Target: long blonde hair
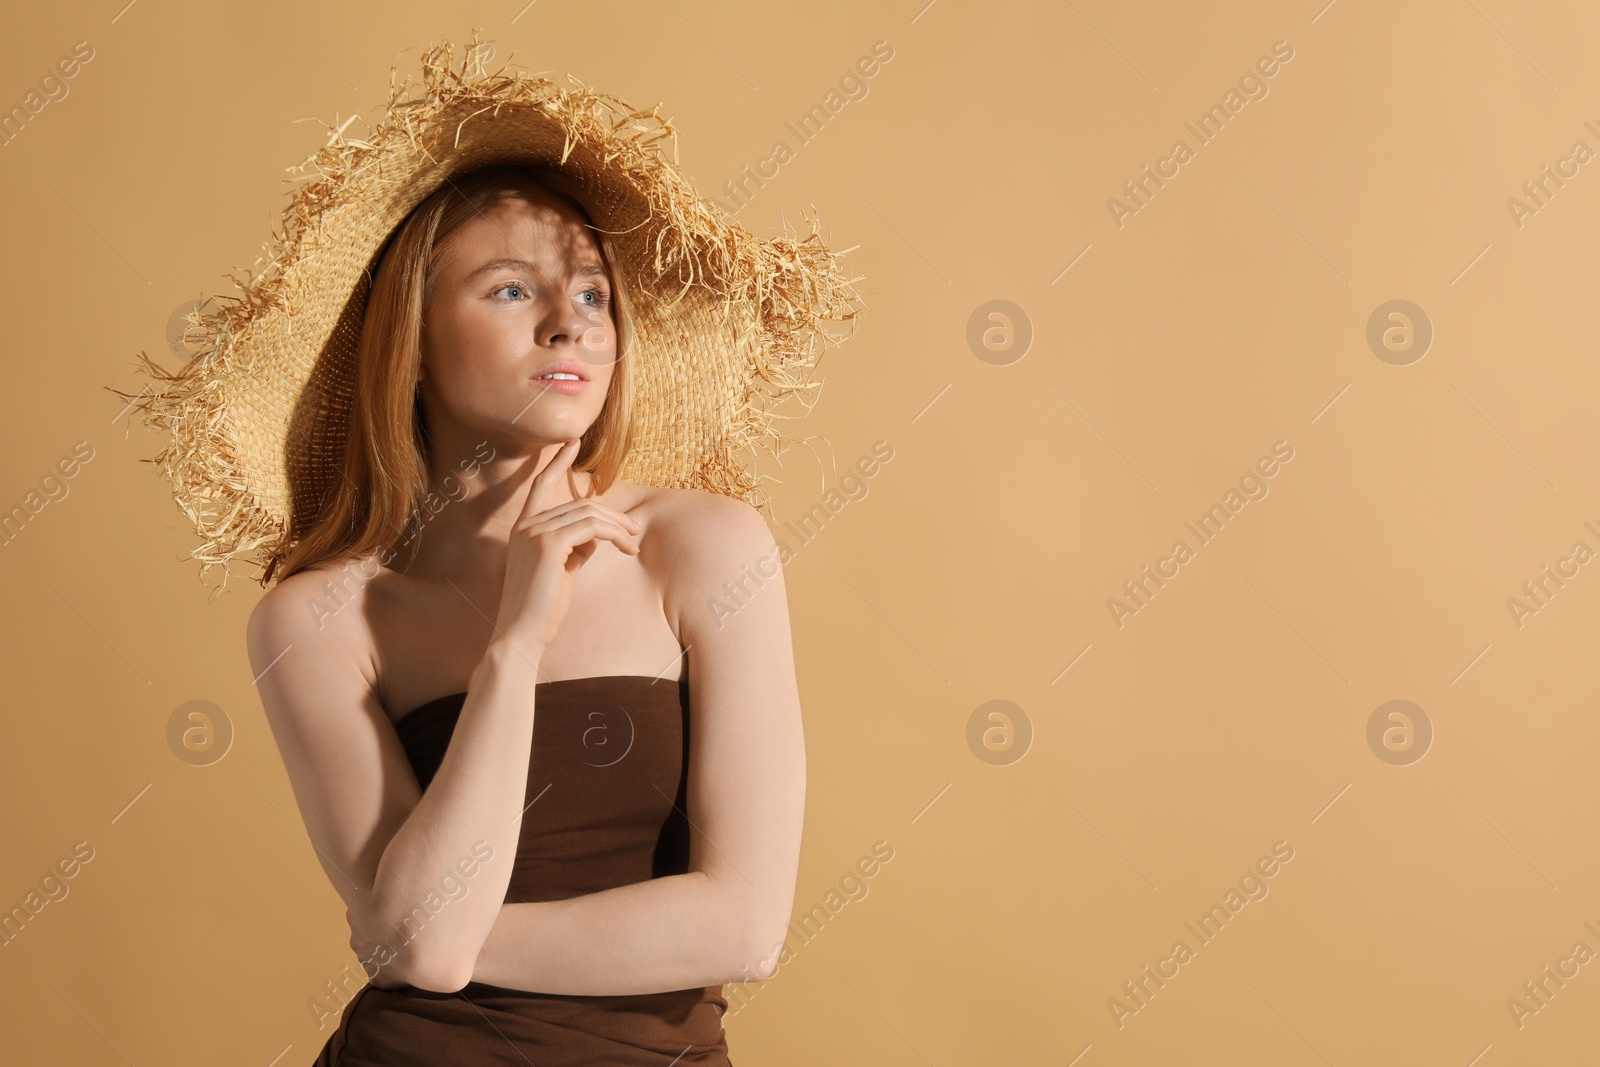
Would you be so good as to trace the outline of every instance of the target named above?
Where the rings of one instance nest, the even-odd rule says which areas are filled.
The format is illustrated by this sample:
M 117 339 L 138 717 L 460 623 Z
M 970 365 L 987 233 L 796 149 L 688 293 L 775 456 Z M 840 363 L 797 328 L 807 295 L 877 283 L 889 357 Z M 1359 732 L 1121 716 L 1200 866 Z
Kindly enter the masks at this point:
M 603 492 L 616 480 L 633 438 L 631 359 L 624 358 L 632 348 L 634 329 L 629 301 L 617 269 L 616 249 L 608 234 L 596 227 L 586 192 L 564 171 L 550 164 L 491 164 L 454 177 L 425 199 L 399 224 L 379 252 L 362 321 L 349 426 L 338 479 L 304 517 L 298 503 L 308 495 L 290 479 L 296 505 L 286 548 L 267 562 L 262 585 L 321 563 L 363 557 L 377 551 L 390 551 L 413 536 L 424 519 L 423 505 L 428 495 L 429 444 L 416 377 L 420 367 L 423 318 L 443 242 L 460 227 L 502 200 L 542 191 L 568 202 L 588 224 L 610 281 L 617 340 L 616 360 L 603 409 L 583 436 L 572 469 L 591 472 L 594 492 Z

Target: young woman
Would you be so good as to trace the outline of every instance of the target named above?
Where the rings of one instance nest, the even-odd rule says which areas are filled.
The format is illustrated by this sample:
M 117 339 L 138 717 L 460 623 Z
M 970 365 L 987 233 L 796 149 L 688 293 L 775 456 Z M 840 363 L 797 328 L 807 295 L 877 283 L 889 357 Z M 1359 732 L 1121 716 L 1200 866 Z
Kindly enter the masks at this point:
M 730 495 L 632 484 L 615 476 L 629 445 L 632 326 L 609 235 L 598 231 L 583 193 L 554 167 L 499 165 L 461 172 L 420 203 L 393 233 L 371 278 L 339 484 L 250 617 L 247 646 L 261 697 L 316 853 L 341 898 L 369 981 L 348 1005 L 318 1064 L 727 1064 L 721 985 L 771 976 L 793 906 L 805 787 L 803 739 L 785 593 L 773 540 L 756 510 Z M 435 501 L 412 519 L 400 544 L 375 544 L 375 516 L 392 514 L 396 498 Z M 728 582 L 743 590 L 731 610 Z

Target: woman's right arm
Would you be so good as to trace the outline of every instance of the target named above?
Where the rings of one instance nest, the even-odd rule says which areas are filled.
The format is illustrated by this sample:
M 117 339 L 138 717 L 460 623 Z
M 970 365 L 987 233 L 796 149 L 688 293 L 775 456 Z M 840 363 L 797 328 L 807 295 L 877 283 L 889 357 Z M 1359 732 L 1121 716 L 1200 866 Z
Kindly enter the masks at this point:
M 528 779 L 538 664 L 569 603 L 572 578 L 602 538 L 631 553 L 638 551 L 635 520 L 590 501 L 546 507 L 577 448 L 565 447 L 534 479 L 510 544 L 497 633 L 476 670 L 442 762 L 425 793 L 421 790 L 395 730 L 376 694 L 376 676 L 356 606 L 317 619 L 310 608 L 320 598 L 324 572 L 304 571 L 285 579 L 264 596 L 249 618 L 247 646 L 265 711 L 313 845 L 329 877 L 349 908 L 355 929 L 396 954 L 383 965 L 394 979 L 424 989 L 451 993 L 465 984 L 503 904 L 512 871 Z M 468 886 L 458 900 L 442 891 L 441 883 Z M 469 881 L 457 865 L 481 863 Z
M 297 574 L 267 593 L 251 615 L 246 638 L 262 701 L 311 840 L 329 877 L 350 910 L 353 927 L 395 952 L 372 960 L 397 981 L 442 993 L 460 987 L 456 948 L 488 934 L 505 896 L 517 840 L 531 748 L 538 649 L 513 650 L 497 641 L 479 666 L 437 774 L 424 794 L 368 676 L 366 650 L 353 646 L 350 621 L 334 615 L 320 630 L 308 607 L 317 582 L 296 582 Z M 452 901 L 440 883 L 468 886 L 466 895 Z M 461 859 L 480 866 L 469 881 L 456 866 Z M 321 580 L 319 571 L 301 573 Z

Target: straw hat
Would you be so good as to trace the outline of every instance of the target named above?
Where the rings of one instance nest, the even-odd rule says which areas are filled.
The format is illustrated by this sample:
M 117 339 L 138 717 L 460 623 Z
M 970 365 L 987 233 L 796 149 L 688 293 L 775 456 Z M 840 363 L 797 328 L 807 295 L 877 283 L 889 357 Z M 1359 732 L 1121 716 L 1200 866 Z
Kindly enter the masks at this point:
M 142 412 L 145 425 L 170 430 L 173 440 L 152 460 L 204 541 L 188 557 L 201 561 L 200 578 L 221 565 L 224 585 L 235 558 L 265 565 L 291 548 L 291 516 L 320 501 L 339 470 L 355 376 L 355 356 L 371 269 L 385 240 L 409 212 L 451 176 L 491 162 L 558 162 L 588 190 L 596 225 L 615 234 L 620 262 L 612 264 L 634 307 L 635 438 L 619 477 L 651 486 L 700 488 L 764 505 L 752 451 L 796 440 L 776 429 L 774 404 L 795 395 L 808 410 L 815 366 L 827 344 L 839 344 L 822 323 L 856 318 L 861 299 L 839 263 L 845 252 L 825 248 L 811 216 L 808 235 L 758 239 L 692 187 L 676 163 L 676 133 L 657 107 L 641 112 L 568 76 L 571 88 L 503 66 L 490 74 L 474 29 L 458 71 L 448 41 L 423 52 L 420 88 L 393 73 L 385 114 L 359 139 L 346 133 L 352 120 L 330 127 L 326 144 L 292 171 L 311 172 L 312 179 L 292 191 L 281 230 L 269 239 L 251 277 L 215 309 L 191 312 L 186 338 L 200 337 L 198 356 L 171 375 L 139 352 L 149 384 L 138 395 L 111 390 Z M 666 138 L 673 142 L 673 159 L 661 152 Z

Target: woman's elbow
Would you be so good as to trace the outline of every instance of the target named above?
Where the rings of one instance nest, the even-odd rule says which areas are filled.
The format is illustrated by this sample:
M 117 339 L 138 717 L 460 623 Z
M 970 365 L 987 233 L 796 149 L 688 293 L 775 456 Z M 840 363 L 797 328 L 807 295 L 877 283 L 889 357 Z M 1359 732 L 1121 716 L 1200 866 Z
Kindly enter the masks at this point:
M 441 993 L 455 993 L 471 981 L 472 967 L 451 953 L 436 949 L 429 951 L 430 946 L 414 943 L 403 946 L 398 952 L 389 951 L 380 969 L 387 974 L 389 982 L 402 984 L 425 991 Z
M 776 974 L 780 957 L 786 944 L 787 928 L 776 930 L 763 925 L 756 932 L 741 939 L 736 946 L 726 982 L 746 984 L 768 980 Z
M 454 959 L 426 959 L 408 961 L 402 976 L 407 983 L 415 988 L 435 993 L 456 993 L 472 981 L 472 967 Z

